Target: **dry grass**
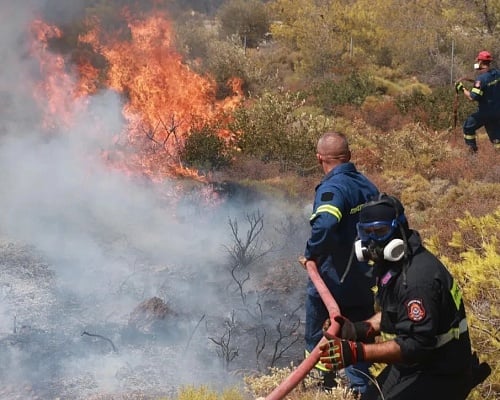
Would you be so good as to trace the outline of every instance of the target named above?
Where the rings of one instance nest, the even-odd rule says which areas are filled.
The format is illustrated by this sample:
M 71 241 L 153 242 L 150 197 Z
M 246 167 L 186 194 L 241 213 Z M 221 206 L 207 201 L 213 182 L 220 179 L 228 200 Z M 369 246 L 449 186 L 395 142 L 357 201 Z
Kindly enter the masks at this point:
M 338 381 L 338 387 L 334 388 L 331 392 L 326 392 L 318 387 L 321 380 L 317 371 L 313 370 L 303 381 L 286 396 L 286 400 L 355 400 L 356 398 L 353 393 L 348 390 L 341 380 Z M 261 398 L 270 394 L 282 382 L 286 379 L 295 368 L 292 364 L 290 367 L 280 368 L 272 368 L 267 375 L 263 375 L 249 376 L 244 379 L 249 392 L 253 398 Z
M 462 285 L 478 287 L 490 287 L 498 284 L 500 266 L 497 262 L 498 248 L 495 255 L 483 248 L 484 243 L 490 243 L 493 233 L 485 234 L 479 230 L 460 225 L 459 221 L 469 214 L 473 218 L 492 215 L 500 204 L 500 153 L 494 150 L 484 132 L 479 132 L 478 137 L 479 152 L 473 156 L 468 153 L 460 132 L 454 131 L 433 132 L 417 124 L 411 124 L 390 132 L 383 132 L 358 119 L 354 119 L 347 131 L 353 150 L 353 160 L 361 171 L 365 172 L 378 186 L 381 190 L 400 197 L 404 204 L 411 226 L 420 231 L 424 240 L 431 240 L 433 250 L 456 273 L 464 268 L 470 271 L 472 265 L 480 269 L 489 268 L 489 278 L 483 274 L 467 275 L 468 282 L 461 281 Z M 497 296 L 489 295 L 484 291 L 466 291 L 464 295 L 472 323 L 472 337 L 474 349 L 493 366 L 494 371 L 491 377 L 470 395 L 470 399 L 496 399 L 500 396 L 498 386 L 495 382 L 499 375 L 498 350 L 498 328 L 496 320 L 499 306 Z M 272 370 L 268 375 L 248 378 L 246 382 L 253 396 L 266 396 L 283 381 L 291 370 Z M 346 393 L 325 395 L 305 381 L 287 396 L 288 400 L 330 399 L 334 398 L 347 399 Z M 287 185 L 298 185 L 296 189 L 286 188 L 290 192 L 300 192 L 312 199 L 315 184 L 319 183 L 320 175 L 314 175 L 305 183 L 288 179 Z M 458 231 L 465 246 L 451 245 Z M 464 261 L 465 248 L 475 249 L 473 261 L 470 257 Z M 280 184 L 275 178 L 263 177 L 268 185 Z M 485 278 L 484 282 L 476 280 Z

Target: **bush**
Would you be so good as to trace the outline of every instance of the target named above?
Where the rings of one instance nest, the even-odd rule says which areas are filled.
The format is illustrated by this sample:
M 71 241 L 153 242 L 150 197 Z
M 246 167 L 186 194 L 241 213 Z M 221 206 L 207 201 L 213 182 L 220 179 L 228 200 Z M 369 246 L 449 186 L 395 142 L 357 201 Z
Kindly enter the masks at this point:
M 439 133 L 431 130 L 421 124 L 408 124 L 400 130 L 372 136 L 372 138 L 376 145 L 383 161 L 383 169 L 386 171 L 405 171 L 410 170 L 414 174 L 420 174 L 428 179 L 433 178 L 436 173 L 435 165 L 440 162 L 449 158 L 450 154 L 446 145 L 446 132 Z
M 500 350 L 500 339 L 498 335 L 500 328 L 499 288 L 500 284 L 500 235 L 498 229 L 500 222 L 500 207 L 493 212 L 481 217 L 473 217 L 468 211 L 462 219 L 458 220 L 458 228 L 448 246 L 459 251 L 460 258 L 456 263 L 445 255 L 441 257 L 456 279 L 462 290 L 465 304 L 467 309 L 469 326 L 473 349 L 478 352 L 481 361 L 487 361 L 492 369 L 492 373 L 487 380 L 473 391 L 469 397 L 472 400 L 489 398 L 492 391 L 496 393 L 499 391 L 500 373 L 498 354 Z M 430 240 L 426 245 L 431 249 L 441 253 L 446 253 L 446 249 L 442 247 L 434 240 Z
M 206 70 L 214 77 L 217 84 L 217 88 L 216 99 L 223 99 L 234 94 L 231 86 L 228 84 L 232 78 L 236 77 L 241 78 L 243 82 L 243 86 L 246 86 L 248 65 L 248 61 L 245 55 L 244 48 L 237 44 L 234 37 L 224 41 L 216 40 L 211 41 L 208 45 L 208 53 L 205 62 Z
M 220 22 L 221 29 L 221 33 L 228 37 L 235 35 L 239 37 L 242 44 L 246 47 L 256 48 L 269 30 L 269 20 L 265 6 L 261 1 L 253 0 L 229 0 L 222 5 L 218 12 L 218 18 Z
M 411 115 L 414 122 L 422 123 L 432 129 L 439 130 L 444 130 L 453 127 L 454 123 L 454 111 L 456 106 L 457 120 L 457 126 L 460 126 L 467 116 L 474 108 L 474 104 L 466 100 L 462 95 L 457 99 L 459 103 L 455 104 L 455 91 L 447 86 L 435 88 L 431 94 L 425 94 L 420 91 L 416 91 L 396 96 L 395 103 L 399 110 L 404 115 Z
M 218 136 L 215 128 L 206 125 L 197 130 L 193 130 L 187 138 L 183 149 L 181 152 L 181 159 L 187 166 L 195 168 L 201 171 L 209 171 L 216 170 L 229 165 L 231 161 L 231 156 L 228 147 L 222 138 Z
M 183 55 L 185 59 L 192 61 L 207 58 L 209 55 L 209 43 L 213 42 L 216 38 L 216 31 L 215 29 L 205 25 L 202 18 L 191 18 L 193 19 L 188 19 L 177 21 L 175 29 L 176 35 L 176 45 L 179 52 Z
M 320 135 L 331 126 L 331 121 L 322 116 L 318 116 L 313 110 L 307 110 L 302 107 L 304 103 L 301 95 L 287 92 L 277 94 L 269 92 L 258 98 L 253 104 L 238 108 L 234 113 L 234 119 L 230 126 L 230 128 L 238 139 L 238 145 L 244 155 L 254 156 L 265 162 L 279 162 L 282 172 L 293 171 L 303 174 L 316 169 L 317 165 L 314 155 L 316 151 L 316 144 Z
M 315 99 L 315 104 L 323 109 L 326 114 L 333 114 L 335 106 L 349 104 L 360 106 L 368 96 L 373 95 L 377 92 L 375 83 L 371 77 L 367 75 L 362 75 L 356 72 L 354 72 L 339 82 L 331 80 L 325 80 L 312 89 L 312 94 Z
M 386 131 L 402 127 L 405 123 L 405 121 L 391 98 L 384 96 L 368 96 L 362 106 L 361 111 L 363 118 L 368 124 L 381 130 Z

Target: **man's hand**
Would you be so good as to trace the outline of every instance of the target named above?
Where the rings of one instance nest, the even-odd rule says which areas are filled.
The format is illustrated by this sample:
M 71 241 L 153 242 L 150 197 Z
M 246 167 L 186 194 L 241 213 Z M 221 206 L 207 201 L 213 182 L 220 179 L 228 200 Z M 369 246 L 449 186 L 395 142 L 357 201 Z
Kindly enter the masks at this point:
M 344 340 L 334 337 L 327 342 L 320 346 L 320 360 L 325 366 L 327 368 L 331 370 L 339 370 L 358 362 L 364 361 L 365 357 L 364 345 L 360 342 Z
M 375 331 L 370 323 L 366 321 L 352 322 L 348 319 L 342 316 L 337 316 L 333 319 L 340 325 L 340 338 L 349 340 L 365 342 L 370 342 L 376 335 Z
M 465 90 L 465 87 L 461 81 L 457 81 L 455 84 L 455 89 L 457 93 L 462 92 Z

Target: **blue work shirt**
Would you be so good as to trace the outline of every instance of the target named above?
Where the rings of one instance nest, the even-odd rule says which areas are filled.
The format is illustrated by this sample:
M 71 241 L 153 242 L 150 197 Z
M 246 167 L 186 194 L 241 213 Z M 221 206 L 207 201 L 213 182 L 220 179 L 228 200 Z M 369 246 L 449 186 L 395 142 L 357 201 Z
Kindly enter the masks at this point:
M 356 236 L 356 225 L 359 219 L 359 212 L 363 204 L 370 200 L 377 198 L 379 192 L 375 185 L 356 169 L 353 163 L 349 162 L 341 164 L 325 175 L 316 189 L 312 215 L 310 219 L 311 235 L 306 245 L 304 256 L 308 259 L 316 261 L 320 275 L 341 309 L 366 305 L 373 303 L 373 293 L 369 290 L 375 283 L 372 268 L 366 263 L 359 263 L 353 251 L 353 246 Z M 319 296 L 315 287 L 309 279 L 307 290 L 308 295 Z M 350 271 L 341 285 L 340 281 L 352 255 Z
M 478 111 L 482 114 L 490 116 L 495 115 L 500 116 L 500 71 L 495 68 L 478 75 L 470 92 L 473 100 L 477 101 L 478 105 Z

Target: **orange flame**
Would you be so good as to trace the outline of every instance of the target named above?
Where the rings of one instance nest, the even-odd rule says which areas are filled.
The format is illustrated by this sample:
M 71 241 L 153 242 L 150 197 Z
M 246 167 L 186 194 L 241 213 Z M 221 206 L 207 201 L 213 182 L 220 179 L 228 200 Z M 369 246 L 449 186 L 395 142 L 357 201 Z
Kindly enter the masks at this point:
M 115 149 L 116 154 L 107 153 L 106 158 L 111 163 L 121 162 L 127 165 L 127 169 L 138 169 L 141 173 L 158 178 L 172 174 L 195 177 L 198 173 L 183 167 L 179 160 L 179 152 L 191 130 L 203 123 L 210 124 L 219 121 L 242 100 L 241 81 L 235 78 L 230 82 L 234 95 L 222 101 L 215 100 L 216 84 L 211 77 L 198 75 L 189 68 L 175 49 L 171 24 L 166 15 L 159 13 L 143 17 L 134 17 L 124 11 L 123 16 L 127 22 L 130 36 L 127 40 L 106 33 L 95 19 L 91 21 L 92 29 L 78 39 L 103 57 L 107 63 L 107 75 L 104 84 L 123 95 L 124 103 L 122 112 L 127 124 L 120 136 L 122 143 L 121 150 Z M 83 58 L 77 61 L 78 82 L 72 83 L 63 58 L 47 52 L 47 38 L 61 36 L 61 30 L 38 21 L 33 24 L 40 48 L 38 54 L 44 79 L 37 92 L 37 98 L 48 98 L 46 114 L 51 117 L 47 126 L 52 127 L 59 122 L 68 125 L 74 117 L 72 107 L 76 99 L 91 95 L 98 90 L 100 71 Z M 221 129 L 220 136 L 230 141 L 228 130 Z
M 216 84 L 212 78 L 196 74 L 186 65 L 182 63 L 181 57 L 174 48 L 172 28 L 169 20 L 162 14 L 158 13 L 143 20 L 126 15 L 130 32 L 130 40 L 126 41 L 105 37 L 97 27 L 86 35 L 81 37 L 81 41 L 91 45 L 96 51 L 105 56 L 109 63 L 108 86 L 126 95 L 128 102 L 123 110 L 124 116 L 128 122 L 127 133 L 128 141 L 139 146 L 161 148 L 165 151 L 163 162 L 173 163 L 177 174 L 186 174 L 186 170 L 180 166 L 176 158 L 190 130 L 199 124 L 213 122 L 223 111 L 234 107 L 241 95 L 237 91 L 235 97 L 220 103 L 215 101 Z M 151 154 L 142 160 L 143 167 L 150 169 Z
M 60 55 L 56 55 L 47 51 L 48 47 L 48 40 L 55 38 L 59 38 L 63 35 L 57 27 L 51 26 L 40 20 L 35 20 L 31 25 L 32 33 L 36 39 L 33 43 L 31 49 L 31 53 L 39 60 L 41 81 L 34 85 L 34 95 L 41 107 L 44 116 L 42 124 L 44 129 L 54 129 L 62 126 L 66 127 L 70 126 L 78 107 L 75 100 L 78 96 L 74 86 L 74 80 L 68 72 L 64 58 Z

